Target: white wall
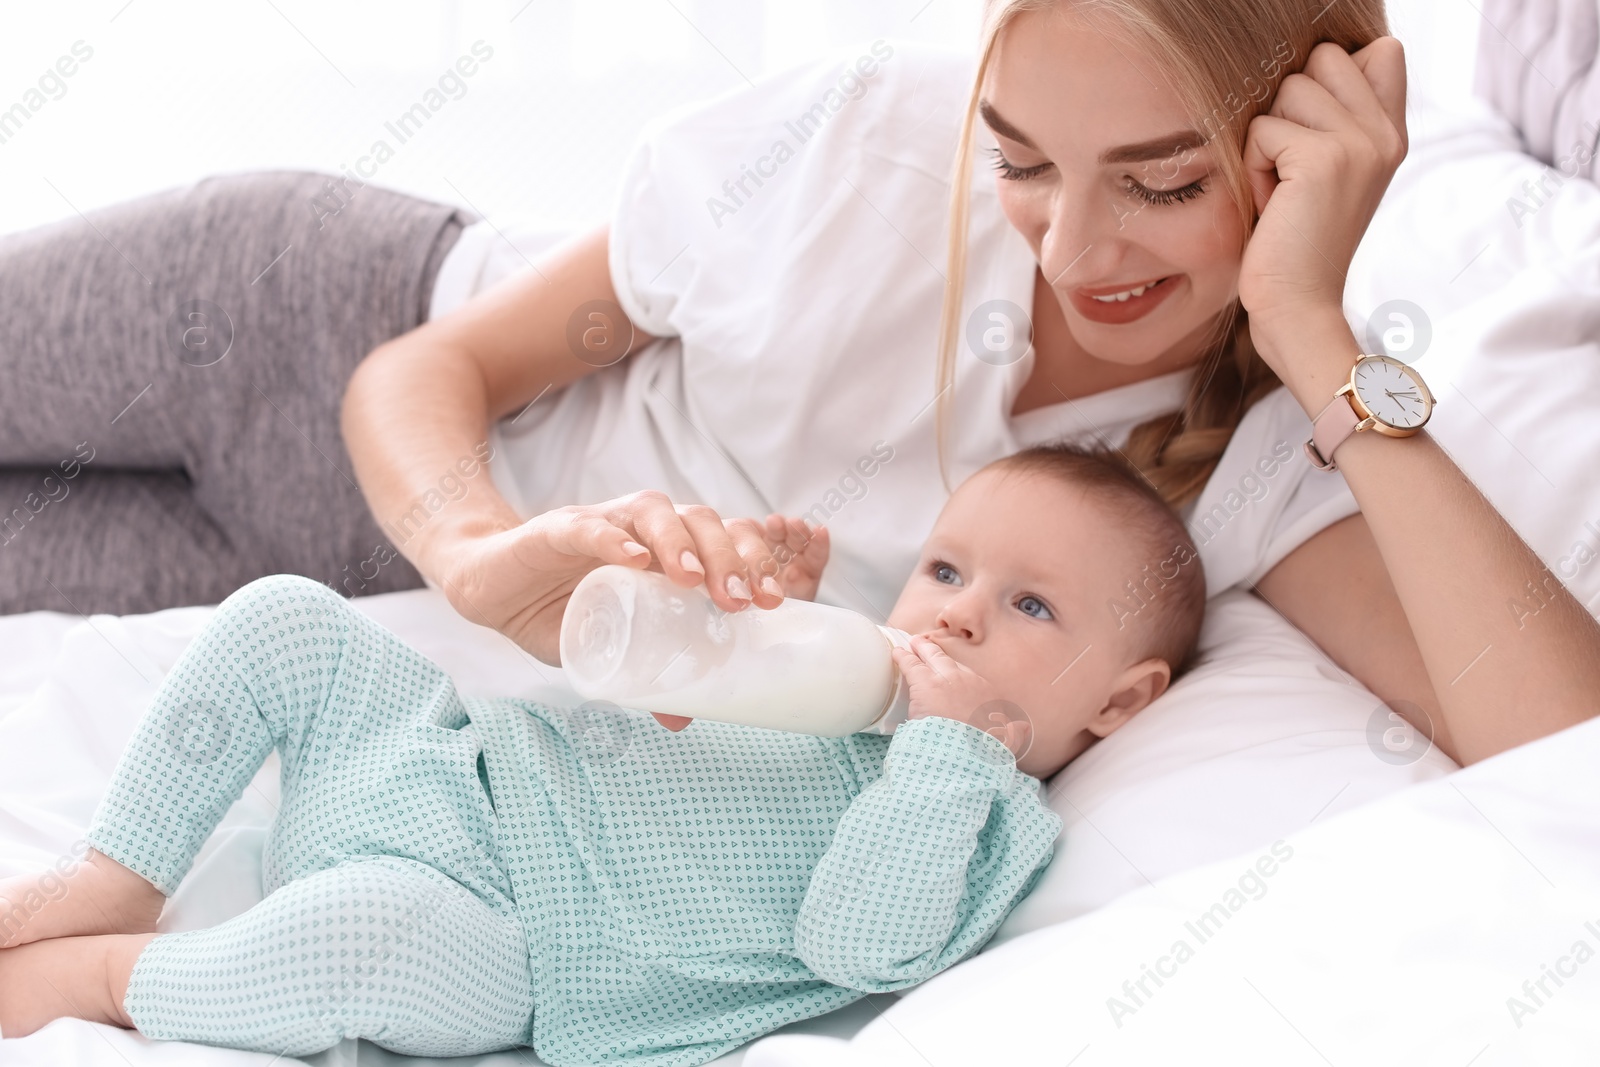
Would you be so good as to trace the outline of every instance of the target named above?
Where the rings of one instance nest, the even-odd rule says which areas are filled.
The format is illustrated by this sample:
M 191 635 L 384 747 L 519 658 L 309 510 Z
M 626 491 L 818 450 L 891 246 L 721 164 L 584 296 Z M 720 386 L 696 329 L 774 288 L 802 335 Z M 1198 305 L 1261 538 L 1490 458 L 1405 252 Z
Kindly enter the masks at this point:
M 0 34 L 0 113 L 23 101 L 43 104 L 15 129 L 0 128 L 0 233 L 20 229 L 217 172 L 278 167 L 339 171 L 367 153 L 374 141 L 480 38 L 494 56 L 371 179 L 381 184 L 470 207 L 493 218 L 581 223 L 607 214 L 621 161 L 645 120 L 678 104 L 711 96 L 827 50 L 884 37 L 932 40 L 970 49 L 975 43 L 980 0 L 278 0 L 90 0 L 82 3 L 14 5 Z M 1447 96 L 1468 91 L 1472 50 L 1481 21 L 1471 0 L 1390 0 L 1395 33 L 1408 43 L 1414 85 Z M 31 98 L 26 95 L 79 40 L 93 55 L 72 74 Z
M 645 120 L 684 101 L 708 97 L 826 51 L 886 36 L 974 46 L 979 0 L 310 0 L 96 0 L 84 3 L 14 5 L 0 34 L 0 113 L 21 102 L 44 103 L 16 128 L 0 129 L 0 233 L 17 230 L 218 172 L 260 168 L 307 168 L 334 172 L 356 163 L 390 122 L 412 105 L 480 38 L 494 54 L 412 139 L 399 145 L 371 180 L 428 197 L 471 206 L 493 219 L 592 220 L 607 214 L 622 160 Z M 93 54 L 57 84 L 46 74 L 78 41 Z

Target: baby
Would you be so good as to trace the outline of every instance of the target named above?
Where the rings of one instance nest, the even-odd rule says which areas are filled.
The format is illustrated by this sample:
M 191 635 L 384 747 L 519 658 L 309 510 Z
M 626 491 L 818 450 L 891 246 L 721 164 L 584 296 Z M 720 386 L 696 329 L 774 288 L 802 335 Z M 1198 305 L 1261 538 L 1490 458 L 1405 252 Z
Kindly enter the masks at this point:
M 671 733 L 639 713 L 613 710 L 603 729 L 627 744 L 595 744 L 594 708 L 461 697 L 441 670 L 316 581 L 283 575 L 256 580 L 226 599 L 169 673 L 132 738 L 86 836 L 92 850 L 63 880 L 54 870 L 0 884 L 0 1033 L 15 1038 L 66 1015 L 137 1029 L 145 1035 L 302 1056 L 354 1036 L 415 1056 L 463 1055 L 531 1044 L 548 1063 L 700 1064 L 783 1024 L 920 982 L 979 950 L 1048 864 L 1061 821 L 1044 805 L 1039 782 L 1157 698 L 1193 656 L 1205 597 L 1200 562 L 1182 524 L 1143 481 L 1107 455 L 1042 445 L 992 463 L 965 481 L 948 500 L 887 623 L 919 635 L 897 658 L 910 683 L 911 717 L 891 736 L 810 737 L 705 721 Z M 282 802 L 264 850 L 264 901 L 212 929 L 155 934 L 157 918 L 215 826 L 274 749 L 282 759 Z M 815 586 L 827 540 L 818 536 L 784 567 L 790 595 Z

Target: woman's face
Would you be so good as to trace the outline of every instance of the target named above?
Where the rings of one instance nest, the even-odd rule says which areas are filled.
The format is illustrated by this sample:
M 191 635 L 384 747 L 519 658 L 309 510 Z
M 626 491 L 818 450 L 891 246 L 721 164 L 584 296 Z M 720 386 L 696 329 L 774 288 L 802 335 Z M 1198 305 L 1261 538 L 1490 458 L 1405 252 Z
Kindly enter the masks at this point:
M 1030 244 L 1061 308 L 1072 337 L 1093 358 L 1126 365 L 1160 364 L 1166 370 L 1188 365 L 1199 358 L 1220 314 L 1236 299 L 1243 227 L 1236 205 L 1222 188 L 1214 154 L 1150 56 L 1136 48 L 1103 14 L 1081 12 L 1065 5 L 1020 14 L 1002 32 L 981 90 L 981 113 L 998 146 L 996 182 L 1003 213 Z

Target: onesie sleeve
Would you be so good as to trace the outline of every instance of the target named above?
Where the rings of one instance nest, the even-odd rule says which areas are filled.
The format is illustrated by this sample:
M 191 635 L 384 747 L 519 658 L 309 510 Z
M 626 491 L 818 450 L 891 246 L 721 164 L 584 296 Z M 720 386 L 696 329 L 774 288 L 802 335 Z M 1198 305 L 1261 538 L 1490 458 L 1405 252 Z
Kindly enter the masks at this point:
M 796 923 L 795 946 L 799 958 L 823 981 L 869 993 L 894 991 L 923 981 L 980 949 L 1048 865 L 1062 821 L 1042 803 L 1040 782 L 1016 769 L 1012 754 L 999 740 L 967 724 L 940 716 L 907 721 L 894 732 L 881 776 L 857 796 L 838 825 L 832 843 L 815 868 Z

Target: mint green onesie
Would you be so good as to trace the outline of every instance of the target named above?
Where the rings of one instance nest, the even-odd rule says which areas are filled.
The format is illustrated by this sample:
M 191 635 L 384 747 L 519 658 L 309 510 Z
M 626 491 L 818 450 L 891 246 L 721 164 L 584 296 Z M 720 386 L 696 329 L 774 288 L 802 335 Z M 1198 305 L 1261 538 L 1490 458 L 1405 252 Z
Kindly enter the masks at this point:
M 124 1006 L 142 1034 L 301 1056 L 354 1036 L 411 1055 L 462 1055 L 531 1044 L 549 1064 L 700 1064 L 783 1024 L 922 981 L 979 949 L 1047 865 L 1060 822 L 999 740 L 953 719 L 914 719 L 893 734 L 825 739 L 701 721 L 675 735 L 641 714 L 604 706 L 562 708 L 532 701 L 463 699 L 440 669 L 314 580 L 280 574 L 253 582 L 226 599 L 163 683 L 124 754 L 88 834 L 89 843 L 172 893 L 220 818 L 275 748 L 282 759 L 282 803 L 265 847 L 265 900 L 217 928 L 156 936 L 137 960 Z

